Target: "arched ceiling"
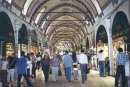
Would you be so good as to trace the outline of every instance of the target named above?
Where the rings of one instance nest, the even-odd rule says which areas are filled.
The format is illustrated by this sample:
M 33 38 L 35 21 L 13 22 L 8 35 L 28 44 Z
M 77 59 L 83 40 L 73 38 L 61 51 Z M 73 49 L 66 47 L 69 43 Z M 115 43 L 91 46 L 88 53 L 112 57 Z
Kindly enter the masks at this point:
M 91 31 L 86 28 L 90 25 L 92 25 L 95 23 L 95 19 L 98 15 L 102 14 L 102 12 L 112 0 L 4 0 L 9 3 L 18 9 L 22 14 L 26 16 L 29 20 L 28 22 L 32 25 L 37 25 L 39 29 L 38 28 L 39 33 L 43 34 L 46 38 L 52 44 L 59 44 L 61 41 L 65 46 L 67 40 L 68 43 L 76 44 L 80 44 L 80 43 L 85 36 Z

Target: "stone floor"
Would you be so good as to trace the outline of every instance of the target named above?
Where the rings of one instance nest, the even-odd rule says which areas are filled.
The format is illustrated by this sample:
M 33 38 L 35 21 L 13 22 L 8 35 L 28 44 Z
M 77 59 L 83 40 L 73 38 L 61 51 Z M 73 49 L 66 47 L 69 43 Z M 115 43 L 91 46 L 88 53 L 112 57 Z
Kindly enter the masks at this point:
M 60 76 L 58 81 L 55 83 L 54 84 L 51 78 L 51 74 L 49 77 L 49 80 L 46 84 L 44 81 L 44 76 L 42 70 L 38 71 L 36 71 L 37 75 L 37 76 L 35 79 L 34 78 L 32 82 L 34 86 L 32 87 L 114 87 L 114 81 L 115 83 L 114 79 L 115 80 L 114 78 L 110 76 L 104 77 L 100 78 L 102 77 L 99 77 L 99 72 L 94 70 L 91 70 L 89 75 L 88 73 L 88 79 L 83 85 L 81 82 L 80 69 L 79 72 L 78 82 L 74 82 L 73 77 L 72 75 L 72 81 L 70 82 L 66 82 L 64 71 L 63 69 L 62 72 L 62 76 Z M 26 84 L 26 83 L 24 80 L 22 83 L 22 87 L 27 87 Z M 16 84 L 13 85 L 15 86 L 8 86 L 11 87 L 16 87 Z M 61 67 L 62 69 L 64 68 L 62 67 Z
M 80 79 L 81 79 L 80 75 L 79 76 L 78 78 L 79 82 L 74 82 L 72 77 L 72 81 L 70 82 L 66 82 L 66 80 L 64 74 L 58 78 L 60 79 L 55 83 L 53 83 L 51 79 L 51 75 L 50 74 L 49 80 L 46 84 L 44 81 L 44 77 L 41 70 L 39 71 L 37 71 L 37 78 L 33 80 L 34 87 L 114 87 L 114 78 L 112 77 L 102 77 L 104 78 L 99 77 L 99 75 L 97 71 L 91 70 L 91 72 L 88 76 L 88 80 L 84 83 L 86 84 L 82 84 Z M 23 87 L 26 87 L 26 83 L 23 83 Z M 79 75 L 80 73 L 79 71 Z

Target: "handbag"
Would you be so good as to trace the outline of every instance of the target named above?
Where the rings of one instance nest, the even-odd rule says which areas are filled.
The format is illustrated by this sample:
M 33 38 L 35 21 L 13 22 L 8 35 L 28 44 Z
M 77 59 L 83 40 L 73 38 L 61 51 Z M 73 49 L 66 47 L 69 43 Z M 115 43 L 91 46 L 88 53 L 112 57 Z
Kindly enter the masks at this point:
M 62 76 L 62 73 L 60 69 L 58 71 L 58 76 Z

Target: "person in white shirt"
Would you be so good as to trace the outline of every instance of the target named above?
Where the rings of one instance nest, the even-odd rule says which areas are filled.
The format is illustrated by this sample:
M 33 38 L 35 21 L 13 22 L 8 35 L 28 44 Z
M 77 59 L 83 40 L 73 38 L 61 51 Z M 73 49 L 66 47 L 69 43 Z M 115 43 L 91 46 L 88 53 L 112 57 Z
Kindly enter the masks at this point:
M 99 64 L 99 71 L 100 77 L 104 77 L 105 75 L 105 58 L 103 52 L 103 50 L 100 50 L 97 58 L 98 58 Z
M 37 68 L 39 72 L 40 67 L 41 57 L 39 53 L 36 55 L 36 70 Z
M 30 79 L 31 79 L 32 73 L 32 62 L 30 56 L 29 52 L 28 54 L 27 52 L 27 74 Z
M 73 69 L 74 81 L 77 82 L 78 82 L 78 72 L 77 63 L 73 63 Z
M 128 60 L 125 64 L 125 70 L 126 82 L 126 87 L 130 87 L 130 49 L 126 50 L 129 52 L 127 52 L 129 57 L 129 62 Z
M 84 54 L 84 50 L 81 50 L 81 53 L 78 57 L 78 61 L 80 65 L 82 78 L 82 83 L 86 83 L 85 82 L 87 79 L 87 73 L 86 75 L 87 71 L 88 58 L 86 54 Z

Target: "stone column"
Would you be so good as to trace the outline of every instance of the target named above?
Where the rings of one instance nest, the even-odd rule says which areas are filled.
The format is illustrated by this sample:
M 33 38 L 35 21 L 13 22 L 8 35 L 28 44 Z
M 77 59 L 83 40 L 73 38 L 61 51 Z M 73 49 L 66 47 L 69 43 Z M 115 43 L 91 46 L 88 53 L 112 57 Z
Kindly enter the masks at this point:
M 29 30 L 28 33 L 28 53 L 31 53 L 31 45 L 32 39 L 31 34 L 32 36 L 31 30 Z
M 112 34 L 110 27 L 110 19 L 106 19 L 106 27 L 108 38 L 108 46 L 109 54 L 110 68 L 110 75 L 114 75 L 114 69 L 113 56 L 113 47 L 112 42 L 112 38 L 111 34 L 112 36 L 111 32 Z
M 41 37 L 39 36 L 37 36 L 37 52 L 40 52 L 41 48 Z
M 21 29 L 21 24 L 17 21 L 16 20 L 15 27 L 15 33 L 14 31 L 15 39 L 15 49 L 14 49 L 17 56 L 20 56 L 20 51 L 18 43 L 18 34 L 20 27 Z

